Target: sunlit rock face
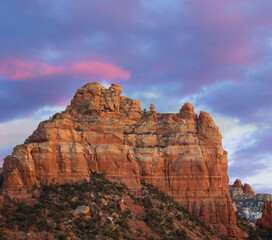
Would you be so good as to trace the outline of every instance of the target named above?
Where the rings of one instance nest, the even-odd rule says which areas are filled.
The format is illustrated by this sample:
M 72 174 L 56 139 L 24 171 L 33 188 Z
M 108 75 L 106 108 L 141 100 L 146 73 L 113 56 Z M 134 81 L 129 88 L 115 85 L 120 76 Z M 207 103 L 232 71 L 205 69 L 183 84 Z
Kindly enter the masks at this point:
M 15 147 L 13 153 L 4 160 L 4 179 L 3 188 L 8 189 L 25 187 L 30 189 L 34 184 L 47 183 L 58 183 L 73 182 L 88 179 L 90 171 L 103 172 L 111 179 L 125 184 L 134 191 L 141 188 L 140 180 L 144 180 L 164 191 L 185 206 L 194 214 L 212 225 L 218 233 L 242 239 L 243 235 L 236 225 L 236 217 L 232 206 L 228 189 L 227 160 L 227 152 L 223 150 L 221 143 L 222 138 L 218 128 L 208 113 L 201 112 L 199 116 L 195 113 L 193 105 L 186 102 L 179 113 L 169 113 L 163 114 L 155 112 L 155 106 L 151 105 L 151 111 L 142 111 L 140 102 L 120 95 L 123 89 L 115 83 L 107 89 L 96 82 L 86 84 L 77 91 L 70 105 L 61 113 L 57 113 L 49 120 L 40 123 L 37 129 L 23 144 Z

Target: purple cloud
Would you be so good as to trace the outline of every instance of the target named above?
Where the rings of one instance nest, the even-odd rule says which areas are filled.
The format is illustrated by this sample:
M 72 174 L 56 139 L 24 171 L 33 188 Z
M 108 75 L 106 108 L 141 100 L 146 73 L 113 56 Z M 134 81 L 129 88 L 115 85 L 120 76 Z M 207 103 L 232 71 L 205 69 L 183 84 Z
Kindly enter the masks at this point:
M 205 89 L 201 92 L 199 92 L 194 101 L 208 106 L 214 111 L 232 117 L 236 116 L 245 122 L 254 122 L 257 124 L 264 124 L 266 121 L 270 123 L 271 117 L 271 112 L 272 92 L 269 88 L 271 85 L 272 74 L 271 70 L 272 66 L 272 62 L 268 59 L 254 69 L 248 69 L 244 74 L 245 76 L 239 82 L 229 81 L 224 81 L 211 85 L 207 85 Z

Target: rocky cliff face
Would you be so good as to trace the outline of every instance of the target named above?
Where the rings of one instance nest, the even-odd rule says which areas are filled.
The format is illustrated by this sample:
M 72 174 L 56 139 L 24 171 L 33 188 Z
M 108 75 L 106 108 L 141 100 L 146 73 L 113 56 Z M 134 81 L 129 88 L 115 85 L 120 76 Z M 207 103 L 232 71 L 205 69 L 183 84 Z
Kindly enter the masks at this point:
M 15 147 L 13 153 L 4 159 L 4 181 L 3 185 L 4 189 L 31 188 L 34 184 L 47 183 L 61 183 L 78 181 L 89 178 L 90 171 L 103 172 L 111 179 L 125 184 L 132 190 L 136 191 L 141 188 L 140 180 L 144 180 L 164 191 L 185 206 L 195 215 L 207 222 L 212 224 L 216 231 L 231 237 L 242 237 L 242 232 L 236 227 L 236 218 L 232 205 L 228 189 L 227 160 L 227 152 L 223 150 L 221 143 L 222 138 L 218 128 L 209 114 L 202 112 L 197 116 L 192 105 L 188 103 L 184 104 L 179 113 L 167 114 L 156 113 L 155 107 L 151 106 L 150 111 L 141 111 L 141 102 L 121 96 L 122 88 L 114 83 L 107 89 L 97 83 L 89 83 L 79 89 L 70 104 L 64 112 L 55 114 L 52 119 L 40 123 L 37 129 L 23 144 Z
M 250 185 L 246 184 L 242 185 L 241 181 L 242 180 L 238 179 L 234 182 L 234 184 L 229 187 L 230 194 L 232 201 L 233 206 L 235 210 L 240 217 L 245 218 L 250 222 L 252 223 L 256 223 L 258 219 L 262 217 L 265 202 L 270 201 L 272 201 L 272 195 L 270 194 L 255 194 Z
M 272 201 L 271 201 L 264 203 L 264 208 L 262 218 L 258 219 L 257 224 L 257 225 L 262 227 L 265 226 L 263 227 L 268 227 L 272 228 Z

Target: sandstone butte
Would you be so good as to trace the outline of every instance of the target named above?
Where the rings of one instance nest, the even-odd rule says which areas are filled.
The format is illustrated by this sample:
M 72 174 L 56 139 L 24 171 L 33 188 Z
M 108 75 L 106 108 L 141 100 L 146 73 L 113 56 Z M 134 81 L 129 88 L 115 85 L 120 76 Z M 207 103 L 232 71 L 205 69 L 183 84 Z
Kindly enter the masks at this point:
M 228 164 L 227 153 L 222 147 L 221 141 L 222 137 L 218 128 L 209 114 L 201 111 L 199 115 L 195 114 L 193 104 L 185 103 L 178 113 L 156 113 L 155 106 L 151 105 L 150 111 L 141 110 L 140 102 L 121 95 L 122 88 L 116 84 L 112 84 L 108 89 L 93 81 L 78 89 L 69 106 L 61 113 L 57 113 L 49 120 L 40 123 L 38 127 L 24 143 L 15 147 L 12 154 L 6 157 L 4 161 L 4 175 L 3 190 L 7 191 L 30 188 L 41 183 L 61 183 L 78 181 L 89 178 L 90 171 L 103 172 L 110 179 L 124 184 L 134 191 L 140 190 L 142 180 L 159 188 L 189 209 L 192 213 L 211 225 L 219 234 L 223 234 L 233 238 L 244 239 L 244 233 L 237 227 L 235 213 L 233 209 L 228 189 L 229 179 L 227 173 Z
M 255 196 L 255 192 L 254 191 L 250 185 L 246 183 L 243 186 L 240 179 L 236 179 L 233 185 L 230 185 L 230 188 L 235 189 L 241 189 L 245 195 L 247 195 L 251 197 Z
M 267 227 L 268 227 L 272 228 L 272 201 L 267 201 L 269 202 L 265 202 L 264 207 L 262 218 L 258 219 L 257 222 L 257 226 L 264 227 L 262 226 Z

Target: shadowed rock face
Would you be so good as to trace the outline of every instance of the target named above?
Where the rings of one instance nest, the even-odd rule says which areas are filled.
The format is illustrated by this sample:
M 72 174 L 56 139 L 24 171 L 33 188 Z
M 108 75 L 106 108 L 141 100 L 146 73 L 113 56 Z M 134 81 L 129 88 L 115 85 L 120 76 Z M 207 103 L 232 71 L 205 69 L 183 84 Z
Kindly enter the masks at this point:
M 4 160 L 4 179 L 3 188 L 8 189 L 25 187 L 30 188 L 35 184 L 52 182 L 57 183 L 74 182 L 89 178 L 90 171 L 103 172 L 111 179 L 125 184 L 134 191 L 141 187 L 140 180 L 144 180 L 164 191 L 185 206 L 194 214 L 212 225 L 219 233 L 234 237 L 242 237 L 242 232 L 236 227 L 236 219 L 228 191 L 227 158 L 227 152 L 223 150 L 221 143 L 222 138 L 218 128 L 208 113 L 202 112 L 197 116 L 191 103 L 185 103 L 179 113 L 165 114 L 156 113 L 154 105 L 149 112 L 141 111 L 141 102 L 121 96 L 122 88 L 116 84 L 112 84 L 108 90 L 96 82 L 87 84 L 79 89 L 70 104 L 64 112 L 55 114 L 52 119 L 40 123 L 37 129 L 23 144 L 15 147 L 13 153 Z
M 257 226 L 264 227 L 262 226 L 267 227 L 268 227 L 272 228 L 272 201 L 268 201 L 270 202 L 265 202 L 264 207 L 262 218 L 258 219 L 257 224 Z

